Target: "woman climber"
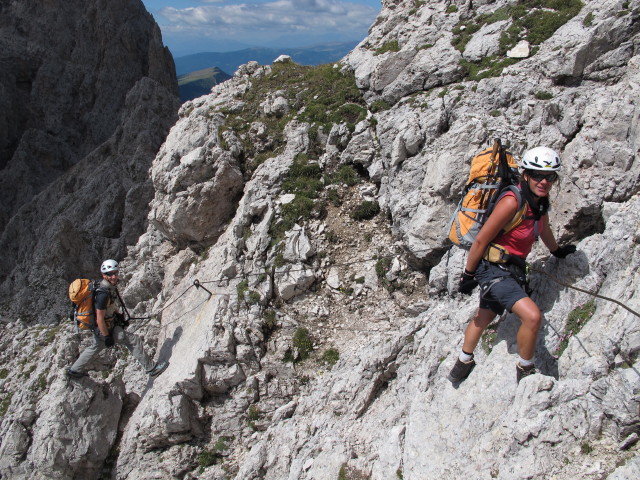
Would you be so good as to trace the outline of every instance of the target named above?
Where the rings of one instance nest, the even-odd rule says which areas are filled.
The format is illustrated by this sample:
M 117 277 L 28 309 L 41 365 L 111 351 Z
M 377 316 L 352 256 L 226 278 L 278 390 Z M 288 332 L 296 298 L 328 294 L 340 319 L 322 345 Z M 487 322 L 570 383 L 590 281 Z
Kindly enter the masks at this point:
M 516 365 L 517 381 L 535 372 L 534 359 L 537 335 L 541 324 L 541 311 L 526 292 L 526 259 L 538 235 L 553 255 L 561 259 L 576 251 L 575 245 L 558 246 L 550 227 L 547 213 L 549 208 L 549 194 L 553 185 L 559 179 L 560 160 L 556 151 L 546 147 L 536 147 L 526 152 L 521 161 L 522 173 L 519 187 L 524 201 L 521 208 L 515 193 L 511 191 L 502 194 L 491 214 L 478 233 L 470 249 L 458 289 L 461 293 L 468 294 L 479 284 L 480 288 L 479 308 L 466 329 L 461 353 L 448 377 L 453 384 L 460 383 L 468 377 L 475 365 L 473 353 L 484 331 L 497 315 L 501 315 L 506 310 L 515 314 L 522 320 L 517 335 L 519 359 Z

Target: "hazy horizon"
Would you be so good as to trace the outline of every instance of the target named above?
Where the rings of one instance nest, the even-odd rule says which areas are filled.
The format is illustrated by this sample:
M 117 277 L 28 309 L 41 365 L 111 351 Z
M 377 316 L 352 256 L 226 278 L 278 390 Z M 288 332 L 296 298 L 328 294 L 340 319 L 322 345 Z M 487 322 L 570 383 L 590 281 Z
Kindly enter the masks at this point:
M 255 47 L 280 48 L 300 48 L 332 42 L 358 42 L 365 38 L 381 7 L 381 0 L 299 0 L 252 0 L 248 3 L 237 0 L 143 0 L 145 7 L 154 17 L 161 29 L 164 43 L 176 57 L 205 52 L 226 52 Z

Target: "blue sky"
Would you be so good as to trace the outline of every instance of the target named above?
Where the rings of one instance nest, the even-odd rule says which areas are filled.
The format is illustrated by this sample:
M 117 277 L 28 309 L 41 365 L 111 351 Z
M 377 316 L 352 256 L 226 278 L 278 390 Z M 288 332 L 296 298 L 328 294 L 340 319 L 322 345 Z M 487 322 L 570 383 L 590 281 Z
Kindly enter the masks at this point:
M 157 0 L 143 0 L 145 7 L 154 17 L 161 29 L 164 42 L 176 57 L 204 51 L 229 51 L 253 46 L 276 47 L 298 47 L 328 42 L 359 41 L 366 37 L 368 29 L 373 23 L 381 8 L 381 0 Z

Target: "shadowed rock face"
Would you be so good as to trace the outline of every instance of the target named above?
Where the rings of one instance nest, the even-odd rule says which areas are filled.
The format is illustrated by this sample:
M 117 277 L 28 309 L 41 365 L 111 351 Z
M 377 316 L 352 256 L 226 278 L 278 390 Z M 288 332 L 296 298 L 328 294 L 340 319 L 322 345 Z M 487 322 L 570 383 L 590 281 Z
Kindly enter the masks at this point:
M 113 2 L 96 1 L 0 2 L 0 177 L 0 243 L 3 253 L 0 262 L 0 297 L 10 310 L 25 315 L 21 301 L 13 299 L 26 284 L 43 284 L 54 278 L 53 285 L 62 287 L 68 279 L 65 275 L 93 274 L 103 256 L 118 257 L 124 254 L 125 245 L 134 242 L 142 231 L 152 193 L 147 170 L 175 117 L 178 106 L 174 64 L 169 51 L 163 46 L 159 28 L 139 0 L 117 0 Z M 48 322 L 54 318 L 41 316 L 48 300 L 25 316 Z

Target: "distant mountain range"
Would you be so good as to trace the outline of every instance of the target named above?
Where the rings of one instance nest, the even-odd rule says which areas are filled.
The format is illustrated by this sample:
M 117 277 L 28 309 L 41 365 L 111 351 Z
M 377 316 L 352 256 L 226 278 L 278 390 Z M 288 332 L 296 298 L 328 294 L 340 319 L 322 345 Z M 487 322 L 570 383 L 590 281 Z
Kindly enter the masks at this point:
M 188 100 L 210 93 L 212 87 L 232 77 L 230 75 L 216 67 L 210 67 L 203 69 L 194 71 L 183 75 L 179 75 L 177 79 L 179 88 L 180 98 L 183 103 Z
M 357 40 L 351 42 L 322 44 L 301 48 L 283 48 L 279 49 L 269 48 L 249 48 L 241 50 L 228 52 L 204 52 L 175 58 L 176 71 L 178 76 L 215 66 L 224 72 L 233 75 L 239 66 L 253 60 L 263 65 L 271 64 L 277 57 L 283 54 L 291 56 L 294 62 L 304 65 L 318 65 L 338 61 L 353 49 L 358 44 Z

